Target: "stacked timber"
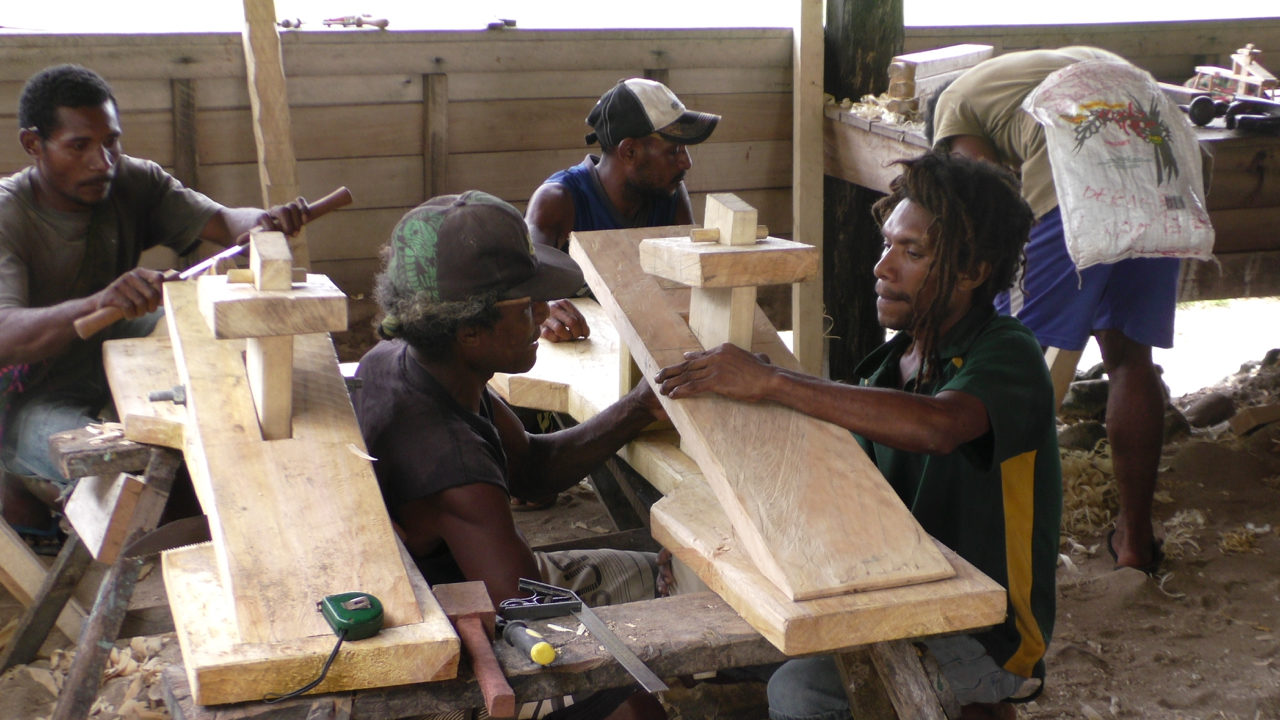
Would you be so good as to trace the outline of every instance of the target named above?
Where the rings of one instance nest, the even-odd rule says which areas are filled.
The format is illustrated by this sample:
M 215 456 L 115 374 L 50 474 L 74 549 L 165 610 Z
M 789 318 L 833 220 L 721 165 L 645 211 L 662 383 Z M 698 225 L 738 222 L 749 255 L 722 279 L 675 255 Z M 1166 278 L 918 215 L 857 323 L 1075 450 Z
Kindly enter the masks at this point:
M 989 45 L 973 44 L 962 44 L 895 56 L 888 67 L 889 88 L 887 93 L 890 99 L 887 106 L 890 111 L 905 115 L 912 115 L 921 111 L 927 103 L 929 98 L 959 76 L 967 69 L 993 56 L 993 47 Z

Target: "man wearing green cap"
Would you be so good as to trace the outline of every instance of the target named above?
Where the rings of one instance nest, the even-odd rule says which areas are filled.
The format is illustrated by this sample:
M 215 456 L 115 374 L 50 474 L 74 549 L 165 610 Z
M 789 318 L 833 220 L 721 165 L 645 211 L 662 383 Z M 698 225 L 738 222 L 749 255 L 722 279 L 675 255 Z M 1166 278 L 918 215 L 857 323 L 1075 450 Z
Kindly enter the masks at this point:
M 384 269 L 375 280 L 375 295 L 385 315 L 379 330 L 385 339 L 363 356 L 356 374 L 362 385 L 352 393 L 353 403 L 389 513 L 406 546 L 430 583 L 483 580 L 494 603 L 523 594 L 517 588 L 519 578 L 536 578 L 577 591 L 590 605 L 624 602 L 654 597 L 656 557 L 651 553 L 604 550 L 534 553 L 517 529 L 508 500 L 511 493 L 550 494 L 573 485 L 663 413 L 649 385 L 645 382 L 599 415 L 566 431 L 529 435 L 510 408 L 487 388 L 494 372 L 521 373 L 535 364 L 540 325 L 548 313 L 547 300 L 568 296 L 583 284 L 581 272 L 567 255 L 549 246 L 532 244 L 524 219 L 514 207 L 484 192 L 472 192 L 435 198 L 406 213 L 392 233 Z M 666 717 L 655 698 L 625 688 L 597 694 L 576 704 L 574 717 Z

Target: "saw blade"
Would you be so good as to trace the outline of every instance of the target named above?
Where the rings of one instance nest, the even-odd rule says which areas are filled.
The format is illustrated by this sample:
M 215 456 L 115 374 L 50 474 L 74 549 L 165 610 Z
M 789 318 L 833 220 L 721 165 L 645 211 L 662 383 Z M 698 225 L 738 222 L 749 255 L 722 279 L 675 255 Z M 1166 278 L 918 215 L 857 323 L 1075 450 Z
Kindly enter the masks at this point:
M 211 537 L 207 516 L 199 515 L 175 520 L 148 532 L 129 544 L 122 553 L 125 558 L 142 557 L 168 550 L 209 541 Z
M 629 649 L 615 633 L 584 603 L 581 608 L 573 613 L 597 641 L 599 641 L 647 692 L 652 693 L 669 690 L 668 686 L 633 652 Z

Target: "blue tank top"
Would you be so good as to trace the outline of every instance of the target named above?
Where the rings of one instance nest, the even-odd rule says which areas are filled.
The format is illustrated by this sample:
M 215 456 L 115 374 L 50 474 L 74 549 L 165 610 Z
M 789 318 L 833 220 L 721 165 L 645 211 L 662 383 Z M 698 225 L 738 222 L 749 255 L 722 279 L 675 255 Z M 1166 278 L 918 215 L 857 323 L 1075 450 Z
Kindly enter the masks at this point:
M 650 206 L 636 215 L 641 221 L 630 224 L 619 214 L 599 184 L 594 171 L 594 166 L 599 160 L 598 156 L 588 155 L 582 163 L 553 174 L 544 183 L 560 184 L 568 188 L 572 195 L 575 209 L 574 230 L 587 231 L 622 229 L 632 227 L 648 227 L 672 225 L 676 223 L 677 204 L 675 195 L 651 198 Z

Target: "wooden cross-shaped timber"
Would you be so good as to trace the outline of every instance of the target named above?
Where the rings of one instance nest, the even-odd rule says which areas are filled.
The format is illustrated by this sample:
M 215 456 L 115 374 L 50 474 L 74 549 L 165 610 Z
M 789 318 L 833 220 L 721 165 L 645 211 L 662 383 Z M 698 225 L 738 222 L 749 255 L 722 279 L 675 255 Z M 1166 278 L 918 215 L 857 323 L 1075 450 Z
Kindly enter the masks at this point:
M 323 275 L 307 275 L 295 286 L 293 258 L 283 233 L 254 230 L 250 242 L 250 282 L 233 282 L 246 276 L 201 276 L 198 281 L 199 307 L 216 339 L 246 338 L 245 362 L 249 384 L 256 408 L 264 440 L 291 438 L 293 345 L 294 335 L 346 330 L 347 326 L 347 306 L 345 294 Z
M 690 237 L 645 239 L 639 247 L 642 268 L 645 272 L 692 287 L 688 323 L 705 350 L 727 342 L 747 349 L 751 348 L 757 286 L 796 283 L 808 280 L 817 274 L 819 260 L 817 247 L 768 236 L 758 231 L 756 210 L 733 194 L 712 194 L 707 196 L 704 230 L 694 230 Z

